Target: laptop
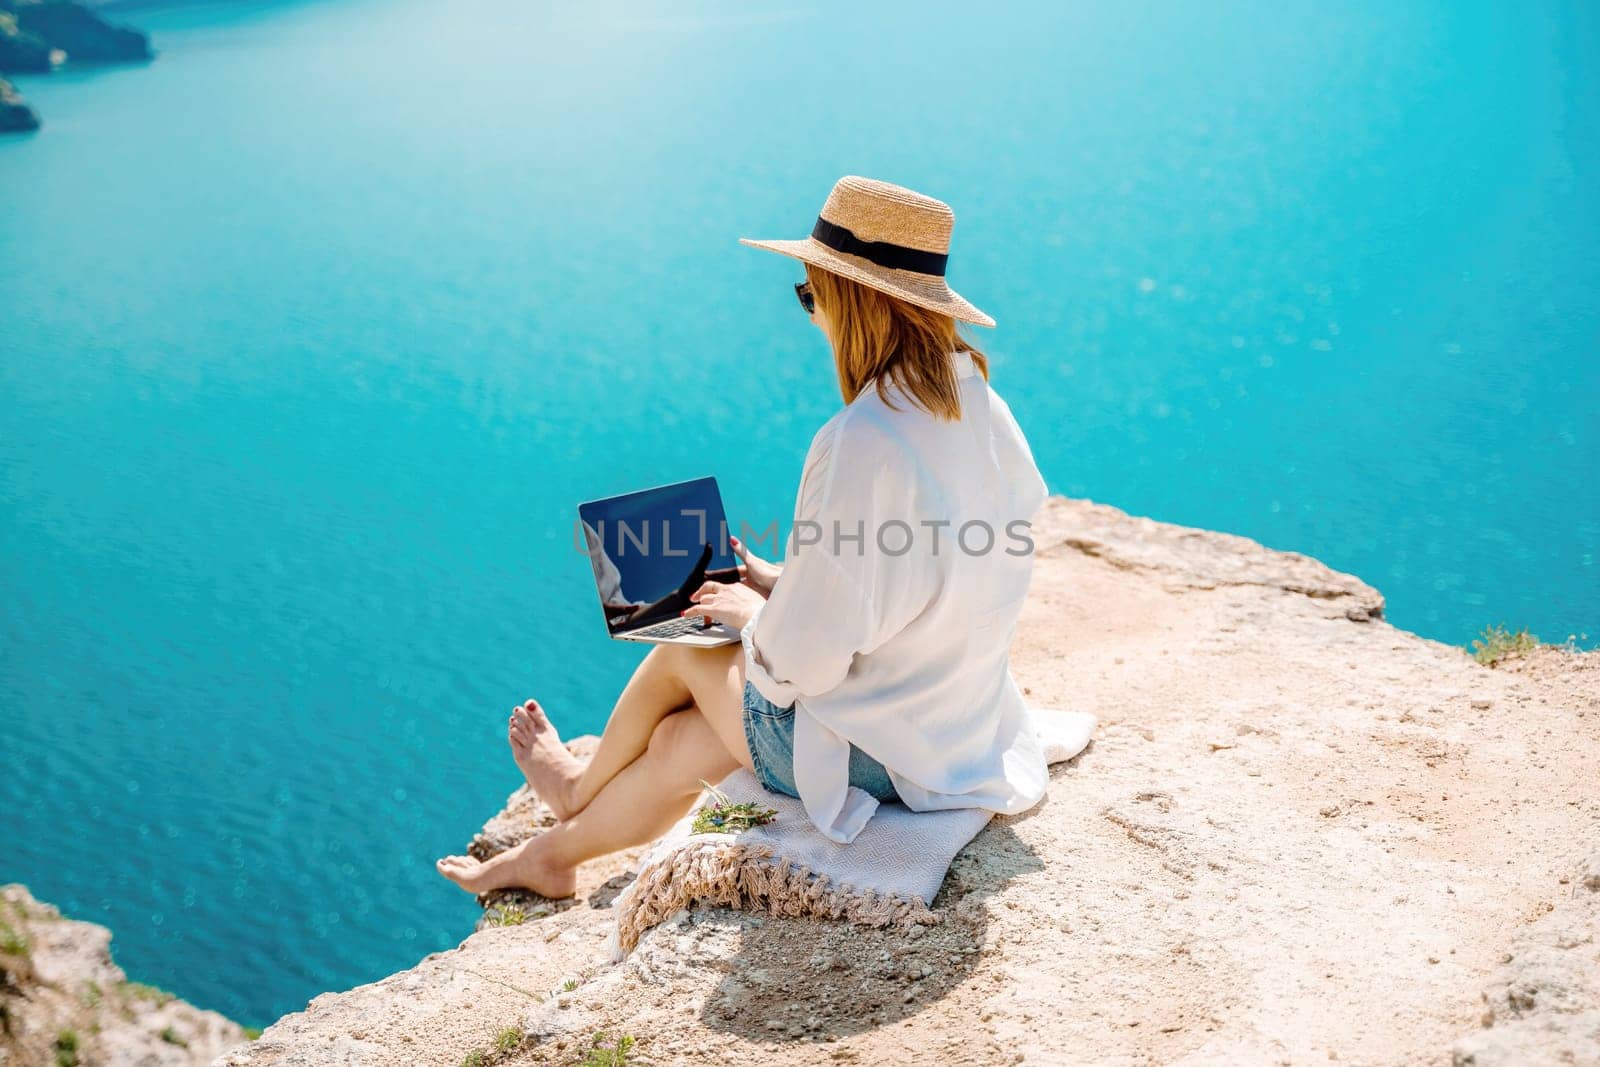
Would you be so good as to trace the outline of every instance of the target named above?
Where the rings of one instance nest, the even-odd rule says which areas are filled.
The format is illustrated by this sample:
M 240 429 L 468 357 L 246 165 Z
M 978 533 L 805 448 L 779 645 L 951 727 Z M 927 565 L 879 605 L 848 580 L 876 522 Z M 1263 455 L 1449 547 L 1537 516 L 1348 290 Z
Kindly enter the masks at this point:
M 689 597 L 707 581 L 738 582 L 737 560 L 731 550 L 723 504 L 715 478 L 707 477 L 580 504 L 579 544 L 588 553 L 608 634 L 614 639 L 650 643 L 673 643 L 710 647 L 739 642 L 739 631 L 721 624 L 704 625 L 700 616 L 682 617 L 681 612 L 693 605 Z

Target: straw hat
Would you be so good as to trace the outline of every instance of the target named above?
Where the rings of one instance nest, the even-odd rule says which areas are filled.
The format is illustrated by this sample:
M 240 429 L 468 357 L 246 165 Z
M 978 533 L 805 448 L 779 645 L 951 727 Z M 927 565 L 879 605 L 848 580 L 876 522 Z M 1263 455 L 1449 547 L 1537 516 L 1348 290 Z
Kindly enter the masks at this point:
M 955 213 L 946 203 L 897 185 L 857 176 L 845 176 L 836 183 L 823 206 L 811 236 L 797 240 L 739 240 L 744 244 L 796 258 L 920 306 L 948 314 L 957 319 L 991 328 L 995 320 L 948 287 L 944 277 Z

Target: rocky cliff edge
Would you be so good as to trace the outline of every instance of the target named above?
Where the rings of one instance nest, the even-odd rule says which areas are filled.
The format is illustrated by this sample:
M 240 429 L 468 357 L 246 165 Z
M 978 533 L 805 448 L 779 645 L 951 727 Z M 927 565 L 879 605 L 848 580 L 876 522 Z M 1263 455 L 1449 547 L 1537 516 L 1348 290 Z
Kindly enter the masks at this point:
M 1102 717 L 1095 741 L 1075 761 L 1054 768 L 1047 798 L 1029 813 L 997 819 L 958 856 L 934 904 L 939 924 L 907 933 L 695 907 L 653 930 L 624 964 L 606 965 L 602 952 L 612 902 L 639 856 L 628 852 L 586 867 L 574 902 L 500 899 L 463 944 L 371 985 L 319 997 L 219 1062 L 227 1064 L 560 1064 L 612 1062 L 594 1051 L 628 1046 L 626 1063 L 1253 1064 L 1600 1064 L 1600 655 L 1546 647 L 1494 667 L 1386 623 L 1377 591 L 1304 555 L 1274 551 L 1243 538 L 1155 522 L 1087 501 L 1052 499 L 1036 524 L 1038 566 L 1013 655 L 1017 677 L 1038 704 L 1087 708 Z M 549 814 L 520 789 L 473 844 L 490 852 L 549 823 Z
M 185 1067 L 206 1063 L 245 1039 L 245 1030 L 217 1013 L 201 1010 L 156 988 L 128 980 L 110 954 L 111 933 L 105 927 L 63 917 L 55 907 L 35 900 L 23 885 L 0 886 L 0 1065 L 23 1067 Z

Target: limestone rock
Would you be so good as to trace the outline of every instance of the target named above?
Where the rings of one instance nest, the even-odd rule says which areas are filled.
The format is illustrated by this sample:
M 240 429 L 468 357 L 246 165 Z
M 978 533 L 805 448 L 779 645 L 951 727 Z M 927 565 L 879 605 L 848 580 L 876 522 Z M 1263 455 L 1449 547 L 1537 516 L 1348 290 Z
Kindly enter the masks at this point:
M 76 1064 L 82 1067 L 183 1067 L 206 1063 L 245 1038 L 243 1028 L 214 1012 L 204 1011 L 159 990 L 129 981 L 110 955 L 111 933 L 103 926 L 64 918 L 54 907 L 36 901 L 22 885 L 0 886 L 0 1065 Z
M 1102 724 L 1086 752 L 1053 770 L 1047 798 L 1031 811 L 995 820 L 958 855 L 932 907 L 939 921 L 912 934 L 697 906 L 652 929 L 621 965 L 602 962 L 615 888 L 629 877 L 637 852 L 584 867 L 577 897 L 546 917 L 481 928 L 458 947 L 375 984 L 319 998 L 222 1061 L 229 1064 L 455 1064 L 480 1051 L 486 1064 L 578 1063 L 596 1032 L 637 1037 L 638 1064 L 886 1062 L 1078 1064 L 1439 1063 L 1454 1053 L 1458 1064 L 1597 1063 L 1595 962 L 1600 856 L 1583 851 L 1600 838 L 1600 655 L 1545 648 L 1487 669 L 1464 652 L 1392 627 L 1376 590 L 1303 555 L 1273 551 L 1243 538 L 1159 523 L 1087 501 L 1053 499 L 1035 523 L 1036 574 L 1012 654 L 1015 672 L 1031 702 L 1096 711 Z M 541 831 L 549 816 L 522 790 L 472 844 L 481 855 Z M 526 1035 L 512 1052 L 489 1052 L 498 1032 L 513 1025 Z
M 1597 850 L 1581 860 L 1566 892 L 1554 894 L 1543 916 L 1515 933 L 1500 970 L 1484 993 L 1483 1031 L 1460 1039 L 1453 1050 L 1454 1067 L 1534 1067 L 1546 1064 L 1600 1064 L 1600 854 Z

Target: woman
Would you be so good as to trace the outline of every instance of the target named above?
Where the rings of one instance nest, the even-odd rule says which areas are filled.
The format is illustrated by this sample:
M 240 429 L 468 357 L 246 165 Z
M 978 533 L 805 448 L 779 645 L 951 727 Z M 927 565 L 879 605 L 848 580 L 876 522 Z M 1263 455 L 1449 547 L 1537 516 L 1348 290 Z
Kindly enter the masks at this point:
M 743 242 L 802 260 L 808 280 L 796 286 L 803 307 L 831 344 L 845 407 L 818 432 L 805 459 L 786 564 L 763 561 L 734 540 L 742 581 L 702 585 L 688 611 L 740 629 L 743 643 L 710 649 L 661 644 L 647 655 L 619 698 L 593 758 L 584 764 L 569 753 L 535 700 L 512 711 L 508 736 L 516 764 L 559 821 L 551 830 L 485 862 L 457 856 L 439 860 L 439 871 L 473 893 L 517 885 L 556 899 L 573 893 L 580 862 L 655 839 L 689 811 L 702 789 L 743 765 L 771 790 L 800 798 L 817 829 L 840 842 L 852 840 L 880 801 L 897 799 L 916 811 L 972 806 L 1013 814 L 1037 804 L 1047 780 L 1045 763 L 1008 666 L 1009 648 L 1032 568 L 1027 522 L 1047 493 L 1025 439 L 987 380 L 987 359 L 956 332 L 957 321 L 993 326 L 993 320 L 950 289 L 943 279 L 954 215 L 946 204 L 888 183 L 850 176 L 835 184 L 808 239 Z

